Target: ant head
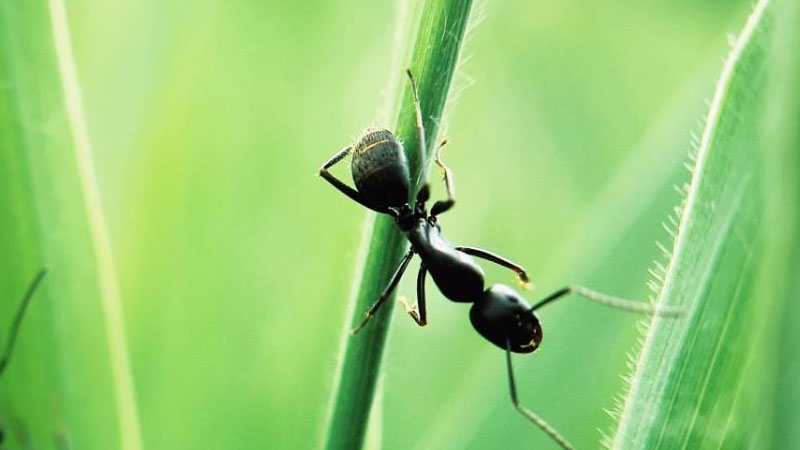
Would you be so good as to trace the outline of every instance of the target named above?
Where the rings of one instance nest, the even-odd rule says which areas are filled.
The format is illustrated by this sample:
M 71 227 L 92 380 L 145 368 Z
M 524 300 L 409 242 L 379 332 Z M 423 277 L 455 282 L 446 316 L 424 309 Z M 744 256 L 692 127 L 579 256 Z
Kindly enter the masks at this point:
M 390 214 L 394 219 L 401 231 L 405 232 L 413 228 L 417 221 L 416 216 L 411 207 L 408 203 L 407 203 L 398 208 L 389 208 Z
M 470 311 L 470 320 L 476 330 L 485 338 L 497 346 L 505 350 L 510 342 L 510 351 L 518 353 L 532 353 L 539 345 L 543 336 L 541 326 L 538 319 L 525 299 L 510 287 L 503 285 L 494 285 L 483 293 L 482 297 L 474 303 Z

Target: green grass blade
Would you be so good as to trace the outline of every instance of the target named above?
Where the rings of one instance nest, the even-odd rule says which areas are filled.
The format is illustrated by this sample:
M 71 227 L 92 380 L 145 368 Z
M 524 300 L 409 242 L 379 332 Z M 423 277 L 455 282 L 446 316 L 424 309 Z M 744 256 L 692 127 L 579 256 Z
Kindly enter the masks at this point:
M 3 3 L 0 7 L 0 137 L 3 188 L 0 197 L 5 213 L 1 222 L 3 254 L 19 263 L 20 270 L 1 276 L 14 286 L 34 272 L 32 268 L 48 265 L 51 273 L 31 307 L 29 322 L 17 350 L 19 368 L 10 367 L 2 387 L 15 395 L 7 398 L 11 434 L 22 447 L 44 448 L 55 440 L 75 448 L 105 447 L 142 448 L 120 301 L 108 230 L 105 224 L 94 169 L 63 1 L 53 0 L 49 2 Z M 17 299 L 12 297 L 3 309 L 10 311 Z
M 763 256 L 762 218 L 764 210 L 761 127 L 768 73 L 767 57 L 773 41 L 774 6 L 762 0 L 756 6 L 725 64 L 710 107 L 707 121 L 695 159 L 691 183 L 682 210 L 671 259 L 665 272 L 656 275 L 664 280 L 658 302 L 685 307 L 688 313 L 680 320 L 661 318 L 653 319 L 638 361 L 613 444 L 614 448 L 639 449 L 668 448 L 741 448 L 752 444 L 757 437 L 758 420 L 765 406 L 760 400 L 764 392 L 764 382 L 753 382 L 766 372 L 761 356 L 765 326 L 776 317 L 772 299 L 763 297 L 756 288 L 759 269 Z
M 775 3 L 783 8 L 777 24 L 769 92 L 771 99 L 766 111 L 765 140 L 768 144 L 765 149 L 768 201 L 768 212 L 766 216 L 770 238 L 767 248 L 767 263 L 762 271 L 761 288 L 764 296 L 778 299 L 780 315 L 773 328 L 777 341 L 768 347 L 767 355 L 776 359 L 774 379 L 767 379 L 768 385 L 773 386 L 770 437 L 772 448 L 800 448 L 800 361 L 797 357 L 796 345 L 800 338 L 800 311 L 796 302 L 800 295 L 800 127 L 800 48 L 800 36 L 796 27 L 800 20 L 800 4 L 791 0 L 780 0 Z
M 411 97 L 406 78 L 401 80 L 406 87 L 395 133 L 403 143 L 411 165 L 412 179 L 424 179 L 424 171 L 419 170 L 428 164 L 456 66 L 471 7 L 471 1 L 441 0 L 426 2 L 422 14 L 410 67 L 417 79 L 426 135 L 425 161 L 420 161 Z M 327 433 L 327 447 L 331 449 L 347 449 L 360 448 L 363 442 L 393 308 L 388 306 L 381 310 L 368 326 L 356 337 L 351 338 L 347 332 L 353 325 L 346 323 L 344 340 L 337 371 Z M 351 323 L 358 323 L 367 309 L 379 296 L 407 248 L 406 240 L 391 219 L 381 216 L 372 220 L 365 231 L 368 241 L 356 270 L 358 288 L 349 309 L 353 316 Z

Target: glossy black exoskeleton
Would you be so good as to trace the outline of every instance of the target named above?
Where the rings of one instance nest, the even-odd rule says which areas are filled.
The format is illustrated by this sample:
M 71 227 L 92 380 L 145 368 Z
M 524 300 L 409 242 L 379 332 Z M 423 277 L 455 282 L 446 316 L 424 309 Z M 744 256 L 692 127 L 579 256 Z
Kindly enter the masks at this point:
M 441 150 L 446 141 L 437 148 L 434 161 L 443 174 L 448 199 L 435 202 L 429 213 L 425 207 L 430 197 L 427 183 L 418 191 L 413 205 L 409 202 L 411 182 L 407 159 L 399 141 L 389 130 L 367 130 L 355 145 L 349 146 L 337 153 L 321 167 L 319 174 L 344 194 L 367 208 L 392 216 L 411 245 L 382 294 L 366 313 L 366 317 L 352 329 L 352 334 L 358 333 L 390 297 L 414 255 L 419 254 L 421 261 L 417 282 L 417 303 L 410 307 L 401 299 L 405 311 L 422 327 L 427 323 L 424 286 L 428 271 L 443 295 L 451 301 L 472 304 L 469 315 L 472 324 L 478 333 L 490 342 L 505 351 L 511 397 L 514 406 L 564 448 L 573 448 L 564 438 L 544 421 L 519 403 L 511 362 L 511 353 L 530 353 L 536 350 L 542 341 L 542 329 L 535 311 L 546 304 L 572 293 L 596 302 L 636 312 L 656 313 L 652 305 L 612 297 L 578 286 L 565 287 L 531 306 L 522 296 L 510 287 L 500 284 L 486 288 L 483 270 L 471 257 L 482 258 L 514 271 L 522 285 L 528 287 L 528 276 L 522 267 L 504 258 L 479 248 L 451 245 L 441 234 L 438 216 L 451 208 L 455 202 L 452 173 L 441 161 Z M 352 176 L 357 189 L 352 188 L 332 175 L 328 170 L 352 152 Z M 408 71 L 415 108 L 419 152 L 426 148 L 421 110 L 415 79 Z M 674 314 L 678 311 L 661 309 L 660 314 Z
M 5 346 L 3 351 L 0 355 L 0 380 L 6 368 L 13 350 L 22 320 L 30 302 L 36 290 L 48 269 L 42 268 L 30 283 L 20 303 L 12 320 L 11 326 L 7 336 Z M 3 429 L 0 426 L 0 444 L 2 444 L 4 437 Z

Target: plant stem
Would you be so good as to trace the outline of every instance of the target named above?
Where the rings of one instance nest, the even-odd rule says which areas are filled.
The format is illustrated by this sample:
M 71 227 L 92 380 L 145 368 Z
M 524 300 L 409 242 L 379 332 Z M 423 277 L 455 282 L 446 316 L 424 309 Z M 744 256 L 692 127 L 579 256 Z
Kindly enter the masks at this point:
M 352 318 L 345 328 L 345 341 L 340 355 L 327 430 L 327 449 L 359 449 L 363 444 L 393 308 L 384 307 L 356 337 L 351 337 L 348 332 L 352 325 L 360 321 L 364 313 L 382 292 L 407 248 L 407 242 L 390 217 L 379 216 L 366 225 L 373 230 L 362 263 L 357 269 L 358 288 L 351 302 Z M 404 145 L 411 169 L 414 194 L 426 178 L 424 169 L 429 164 L 432 146 L 436 136 L 457 62 L 471 7 L 472 0 L 436 0 L 426 2 L 423 9 L 410 69 L 417 78 L 426 137 L 426 148 L 421 153 L 418 149 L 411 92 L 406 77 L 401 78 L 406 87 L 395 133 Z

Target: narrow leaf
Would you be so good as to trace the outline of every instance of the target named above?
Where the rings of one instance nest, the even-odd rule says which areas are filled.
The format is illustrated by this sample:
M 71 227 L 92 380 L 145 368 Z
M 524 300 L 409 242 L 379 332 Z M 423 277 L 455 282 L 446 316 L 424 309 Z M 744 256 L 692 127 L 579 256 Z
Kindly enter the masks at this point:
M 87 125 L 83 113 L 77 74 L 72 52 L 65 8 L 61 0 L 45 2 L 3 2 L 0 6 L 0 161 L 1 173 L 0 203 L 7 212 L 0 220 L 3 256 L 15 262 L 11 268 L 3 267 L 3 277 L 16 287 L 39 267 L 48 266 L 51 272 L 30 307 L 30 316 L 20 336 L 16 356 L 0 386 L 15 395 L 4 402 L 3 411 L 8 411 L 8 433 L 21 447 L 46 448 L 55 440 L 62 445 L 77 448 L 96 447 L 134 449 L 142 447 L 113 257 L 93 165 Z M 18 298 L 3 294 L 3 317 L 8 317 Z
M 768 0 L 762 0 L 756 6 L 739 36 L 725 64 L 714 94 L 693 167 L 691 184 L 682 208 L 673 250 L 657 302 L 686 308 L 686 315 L 680 319 L 657 317 L 653 319 L 636 366 L 613 447 L 631 449 L 676 448 L 743 448 L 760 441 L 757 433 L 760 415 L 766 405 L 758 400 L 764 393 L 763 383 L 752 383 L 757 374 L 763 375 L 760 353 L 765 328 L 776 317 L 772 299 L 763 297 L 756 287 L 760 265 L 763 261 L 763 232 L 762 219 L 765 209 L 761 129 L 769 67 L 767 56 L 773 44 L 773 23 L 776 12 Z
M 359 335 L 351 337 L 348 331 L 363 318 L 363 314 L 382 292 L 407 248 L 407 241 L 389 217 L 374 217 L 367 226 L 361 257 L 356 269 L 357 289 L 349 308 L 352 319 L 346 324 L 334 388 L 327 433 L 327 449 L 348 449 L 359 448 L 363 445 L 367 422 L 372 404 L 390 320 L 394 308 L 384 307 Z M 395 133 L 402 142 L 411 165 L 412 180 L 416 180 L 416 189 L 425 177 L 422 168 L 428 164 L 456 66 L 472 2 L 455 0 L 426 1 L 417 34 L 410 70 L 417 77 L 426 138 L 424 161 L 420 161 L 411 95 L 405 77 L 400 80 L 406 87 Z

